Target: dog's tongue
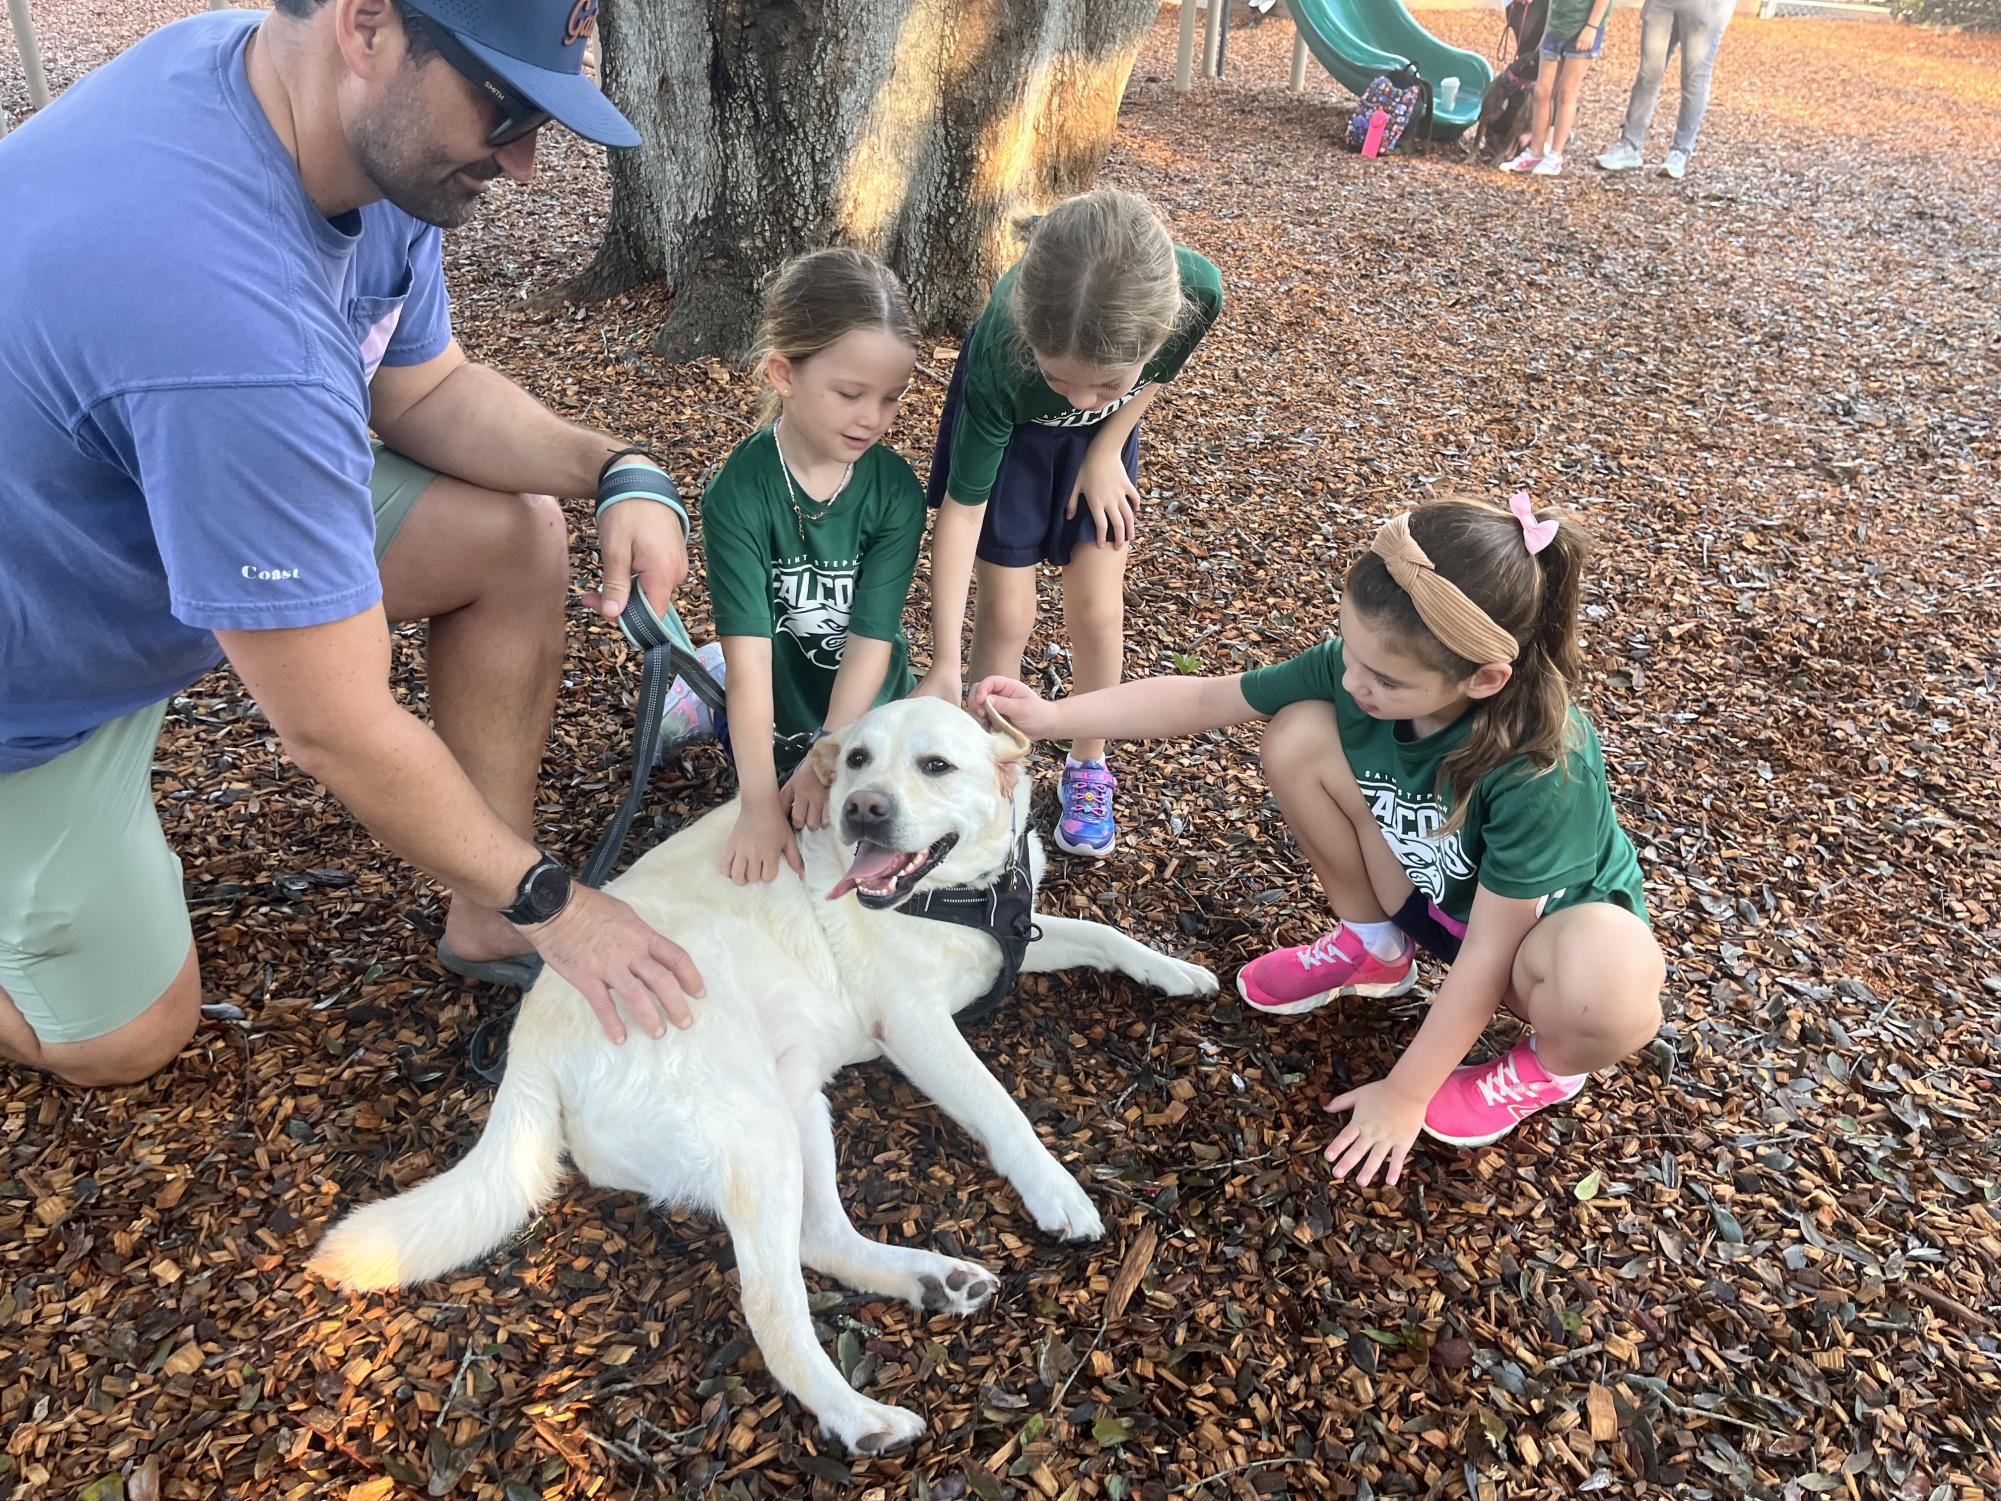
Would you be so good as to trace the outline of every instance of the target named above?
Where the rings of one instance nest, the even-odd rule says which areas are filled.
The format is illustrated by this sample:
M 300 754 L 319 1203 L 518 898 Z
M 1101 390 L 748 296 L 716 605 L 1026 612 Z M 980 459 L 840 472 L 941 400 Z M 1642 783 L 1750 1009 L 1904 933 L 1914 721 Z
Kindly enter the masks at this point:
M 856 854 L 848 870 L 837 882 L 829 893 L 828 900 L 837 899 L 864 882 L 882 876 L 905 859 L 905 853 L 863 842 L 857 846 Z

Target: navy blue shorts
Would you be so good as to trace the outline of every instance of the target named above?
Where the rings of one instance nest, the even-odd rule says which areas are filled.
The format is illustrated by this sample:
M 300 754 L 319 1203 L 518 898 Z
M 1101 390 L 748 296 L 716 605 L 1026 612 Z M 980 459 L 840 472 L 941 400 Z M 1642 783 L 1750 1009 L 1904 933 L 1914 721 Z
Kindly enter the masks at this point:
M 1450 964 L 1457 960 L 1465 930 L 1464 926 L 1445 913 L 1421 891 L 1414 891 L 1401 908 L 1390 920 L 1423 950 Z
M 1065 511 L 1097 426 L 1058 427 L 1029 423 L 1014 427 L 988 500 L 975 555 L 982 561 L 1002 567 L 1027 567 L 1042 562 L 1067 567 L 1077 543 L 1099 540 L 1088 506 L 1080 502 L 1075 517 L 1066 518 Z M 952 441 L 961 407 L 968 340 L 962 347 L 946 394 L 927 487 L 928 504 L 934 509 L 945 503 Z M 1121 453 L 1126 471 L 1137 485 L 1139 433 L 1135 426 Z

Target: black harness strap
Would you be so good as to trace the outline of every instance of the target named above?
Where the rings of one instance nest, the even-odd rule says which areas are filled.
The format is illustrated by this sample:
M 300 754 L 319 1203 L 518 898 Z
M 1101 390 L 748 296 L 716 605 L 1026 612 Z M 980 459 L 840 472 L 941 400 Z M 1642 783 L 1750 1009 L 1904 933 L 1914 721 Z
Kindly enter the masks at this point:
M 983 887 L 967 886 L 929 890 L 894 910 L 906 915 L 957 924 L 982 931 L 994 938 L 1001 950 L 1001 966 L 995 981 L 981 997 L 959 1010 L 955 1019 L 962 1024 L 980 1021 L 994 1012 L 1015 987 L 1029 944 L 1041 935 L 1033 920 L 1033 890 L 1029 874 L 1028 831 L 1024 829 L 995 885 Z

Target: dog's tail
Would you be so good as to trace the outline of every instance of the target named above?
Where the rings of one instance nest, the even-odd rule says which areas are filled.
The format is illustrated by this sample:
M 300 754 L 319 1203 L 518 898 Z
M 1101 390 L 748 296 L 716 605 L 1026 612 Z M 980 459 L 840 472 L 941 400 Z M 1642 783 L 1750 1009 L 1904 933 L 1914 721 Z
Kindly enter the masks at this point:
M 312 1261 L 312 1270 L 349 1290 L 375 1290 L 428 1281 L 489 1253 L 519 1228 L 554 1191 L 560 1170 L 561 1110 L 555 1079 L 545 1064 L 522 1049 L 509 1065 L 496 1095 L 485 1130 L 468 1155 L 450 1170 L 408 1192 L 351 1212 L 325 1236 Z

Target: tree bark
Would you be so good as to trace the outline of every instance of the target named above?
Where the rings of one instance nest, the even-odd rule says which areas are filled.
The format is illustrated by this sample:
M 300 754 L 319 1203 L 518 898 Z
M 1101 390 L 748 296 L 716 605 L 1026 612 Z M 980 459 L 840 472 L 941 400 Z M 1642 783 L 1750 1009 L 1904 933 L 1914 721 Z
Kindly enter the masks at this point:
M 602 11 L 604 86 L 645 138 L 640 148 L 612 153 L 612 219 L 595 261 L 571 289 L 589 297 L 661 277 L 675 290 L 674 308 L 654 347 L 672 358 L 743 355 L 754 331 L 764 277 L 789 256 L 827 243 L 853 244 L 881 256 L 902 275 L 924 326 L 956 335 L 976 316 L 993 281 L 1019 254 L 1028 217 L 1089 184 L 1106 157 L 1135 53 L 1160 0 L 620 0 Z

